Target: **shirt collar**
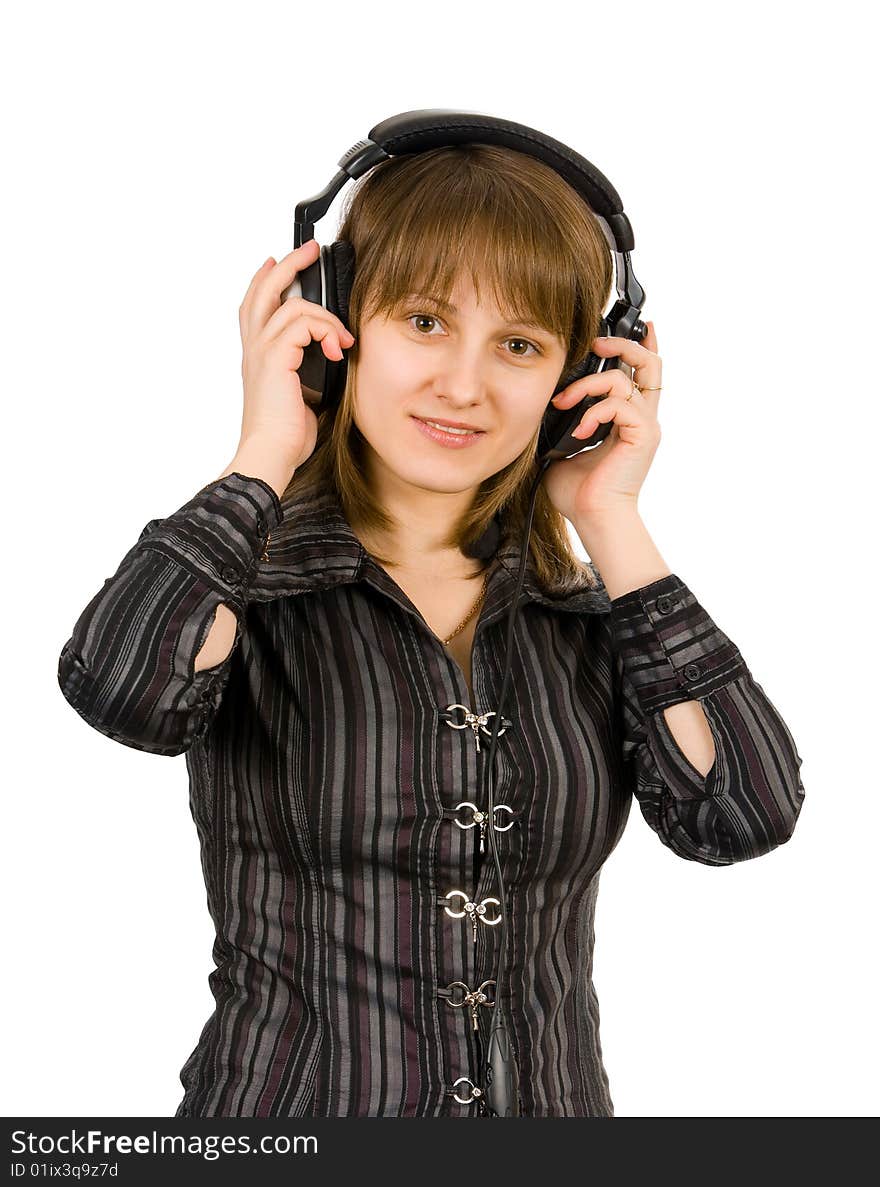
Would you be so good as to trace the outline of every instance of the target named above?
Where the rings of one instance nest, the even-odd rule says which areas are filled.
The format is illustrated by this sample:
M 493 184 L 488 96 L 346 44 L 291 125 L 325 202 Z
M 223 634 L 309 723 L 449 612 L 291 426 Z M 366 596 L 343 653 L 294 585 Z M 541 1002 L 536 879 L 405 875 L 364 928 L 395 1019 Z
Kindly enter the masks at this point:
M 326 590 L 336 586 L 365 581 L 411 611 L 414 607 L 402 590 L 381 565 L 372 558 L 350 526 L 334 490 L 308 500 L 282 504 L 282 521 L 272 529 L 268 548 L 269 560 L 260 561 L 250 592 L 251 601 L 268 601 L 283 597 Z M 596 569 L 597 587 L 568 593 L 546 589 L 538 583 L 532 558 L 528 556 L 519 603 L 533 601 L 550 609 L 580 613 L 589 612 L 602 613 L 611 610 L 606 589 Z M 495 553 L 497 562 L 489 578 L 481 619 L 488 620 L 498 618 L 508 609 L 516 584 L 521 552 L 519 541 L 508 541 Z

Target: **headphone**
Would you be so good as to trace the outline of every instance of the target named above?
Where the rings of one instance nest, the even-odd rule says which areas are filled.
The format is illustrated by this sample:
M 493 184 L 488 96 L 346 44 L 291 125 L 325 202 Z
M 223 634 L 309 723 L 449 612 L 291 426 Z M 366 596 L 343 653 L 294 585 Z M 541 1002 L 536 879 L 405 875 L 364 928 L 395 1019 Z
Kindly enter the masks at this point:
M 640 316 L 646 294 L 632 271 L 633 231 L 618 194 L 606 177 L 590 162 L 568 146 L 531 127 L 485 114 L 451 109 L 420 109 L 394 115 L 373 126 L 365 140 L 358 141 L 338 160 L 339 171 L 321 192 L 295 206 L 294 250 L 314 236 L 314 227 L 349 179 L 357 179 L 382 160 L 464 143 L 497 144 L 529 155 L 552 167 L 583 199 L 599 219 L 614 258 L 617 300 L 600 321 L 600 334 L 642 340 L 648 331 Z M 481 1059 L 482 1084 L 473 1085 L 471 1100 L 478 1100 L 485 1116 L 519 1116 L 518 1069 L 501 996 L 507 933 L 507 905 L 495 836 L 493 787 L 496 743 L 502 728 L 504 705 L 510 681 L 513 634 L 522 588 L 537 491 L 548 465 L 602 443 L 614 422 L 602 423 L 588 439 L 570 436 L 588 409 L 605 396 L 587 396 L 571 409 L 557 409 L 550 402 L 543 416 L 535 455 L 538 471 L 531 493 L 516 585 L 507 622 L 506 663 L 487 761 L 481 769 L 480 782 L 488 786 L 487 828 L 502 902 L 499 962 L 487 1043 Z M 318 259 L 301 270 L 281 294 L 282 301 L 296 295 L 327 309 L 346 325 L 355 270 L 353 244 L 339 240 L 320 248 Z M 322 394 L 317 411 L 337 408 L 345 388 L 348 359 L 330 360 L 324 354 L 319 340 L 306 345 L 298 374 L 302 384 Z M 554 396 L 581 377 L 621 367 L 619 356 L 601 357 L 591 351 L 585 359 L 559 379 Z M 499 542 L 497 522 L 478 540 L 469 555 L 490 557 Z

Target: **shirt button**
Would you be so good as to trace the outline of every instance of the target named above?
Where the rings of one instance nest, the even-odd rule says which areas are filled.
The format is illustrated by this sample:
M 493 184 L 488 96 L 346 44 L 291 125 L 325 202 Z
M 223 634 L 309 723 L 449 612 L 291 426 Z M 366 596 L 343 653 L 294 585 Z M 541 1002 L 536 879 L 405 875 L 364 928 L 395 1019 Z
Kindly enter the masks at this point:
M 220 574 L 223 579 L 231 584 L 236 583 L 240 578 L 240 571 L 235 565 L 225 565 L 221 570 Z
M 699 665 L 695 663 L 688 663 L 683 669 L 683 673 L 686 679 L 690 681 L 694 681 L 698 680 L 701 674 L 701 669 Z
M 656 606 L 659 612 L 663 614 L 667 614 L 674 608 L 675 602 L 669 595 L 663 595 L 656 599 Z

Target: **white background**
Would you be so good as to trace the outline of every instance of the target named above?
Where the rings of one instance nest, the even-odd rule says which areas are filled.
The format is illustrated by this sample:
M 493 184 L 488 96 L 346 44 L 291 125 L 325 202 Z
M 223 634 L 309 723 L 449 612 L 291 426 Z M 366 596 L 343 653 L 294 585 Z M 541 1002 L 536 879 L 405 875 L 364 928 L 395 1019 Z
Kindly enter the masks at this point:
M 594 958 L 603 1050 L 617 1116 L 871 1116 L 877 1114 L 877 613 L 876 609 L 877 193 L 872 187 L 876 71 L 865 4 L 702 3 L 334 5 L 316 22 L 302 5 L 178 3 L 18 5 L 6 19 L 0 78 L 4 115 L 3 305 L 6 437 L 3 874 L 6 945 L 1 1111 L 6 1115 L 172 1115 L 183 1092 L 177 1076 L 210 1012 L 211 931 L 183 760 L 144 755 L 92 732 L 64 700 L 56 681 L 57 657 L 79 614 L 151 518 L 170 514 L 225 469 L 236 450 L 241 413 L 239 301 L 259 264 L 290 251 L 294 205 L 329 182 L 341 155 L 384 117 L 413 108 L 447 107 L 499 115 L 546 131 L 592 160 L 618 188 L 635 231 L 634 262 L 664 362 L 660 445 L 639 506 L 663 557 L 738 646 L 797 740 L 807 798 L 793 840 L 765 857 L 722 869 L 699 866 L 667 851 L 633 806 L 627 831 L 603 870 Z M 331 241 L 340 200 L 315 233 Z

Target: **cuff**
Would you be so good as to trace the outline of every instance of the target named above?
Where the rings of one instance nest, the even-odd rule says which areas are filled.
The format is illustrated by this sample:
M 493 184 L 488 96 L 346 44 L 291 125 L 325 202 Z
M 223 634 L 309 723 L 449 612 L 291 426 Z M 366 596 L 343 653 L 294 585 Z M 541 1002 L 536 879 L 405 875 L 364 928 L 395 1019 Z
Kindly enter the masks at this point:
M 139 548 L 159 551 L 224 595 L 231 605 L 242 611 L 246 592 L 266 547 L 270 532 L 281 522 L 283 515 L 280 501 L 274 489 L 262 479 L 234 472 L 205 486 L 188 502 L 167 518 L 150 521 L 142 534 Z
M 636 691 L 643 712 L 648 716 L 676 703 L 692 699 L 702 699 L 742 676 L 748 669 L 739 649 L 718 627 L 687 586 L 676 574 L 672 573 L 610 601 L 610 620 L 615 648 L 620 652 L 625 670 Z

